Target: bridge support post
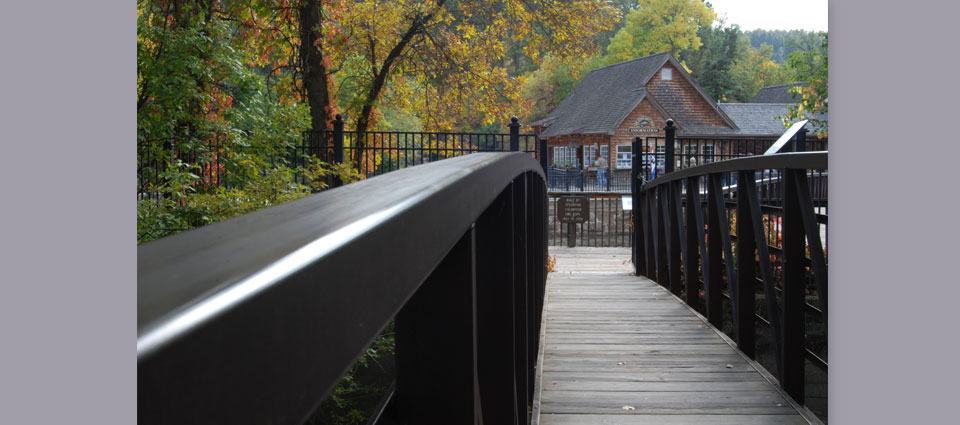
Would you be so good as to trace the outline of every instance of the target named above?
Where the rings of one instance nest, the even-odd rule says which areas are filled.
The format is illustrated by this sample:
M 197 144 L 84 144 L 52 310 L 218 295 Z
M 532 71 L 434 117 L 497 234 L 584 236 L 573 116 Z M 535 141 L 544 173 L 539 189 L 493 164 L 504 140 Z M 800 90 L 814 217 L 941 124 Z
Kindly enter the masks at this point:
M 794 152 L 805 152 L 806 139 L 808 131 L 805 127 L 800 128 L 795 136 L 794 145 Z
M 720 174 L 710 174 L 708 178 L 707 251 L 704 264 L 704 275 L 707 317 L 710 323 L 719 329 L 723 329 L 722 312 L 722 267 L 724 244 L 726 244 L 726 250 L 730 250 L 729 235 L 729 227 L 722 190 Z M 732 264 L 733 259 L 728 256 L 726 261 L 731 271 L 728 281 L 728 288 L 733 287 L 734 280 Z
M 699 193 L 699 177 L 691 177 L 686 179 L 686 207 L 685 211 L 686 229 L 686 240 L 684 256 L 684 280 L 686 291 L 686 303 L 695 309 L 701 311 L 699 293 L 699 283 L 698 252 L 703 244 L 704 235 L 702 211 Z M 706 263 L 706 258 L 701 258 L 702 263 Z M 709 277 L 704 276 L 704 282 L 708 281 Z
M 751 359 L 755 358 L 755 293 L 756 265 L 755 260 L 756 244 L 752 221 L 760 217 L 753 218 L 750 212 L 749 198 L 746 192 L 746 183 L 754 178 L 753 171 L 737 171 L 737 178 L 740 183 L 737 188 L 736 227 L 736 242 L 737 284 L 734 306 L 735 323 L 738 348 Z
M 531 356 L 536 357 L 535 352 L 531 352 L 529 341 L 531 312 L 529 299 L 531 295 L 529 269 L 533 265 L 529 261 L 529 248 L 534 242 L 532 236 L 532 227 L 529 222 L 531 206 L 528 201 L 532 195 L 531 184 L 533 180 L 529 173 L 515 179 L 512 185 L 513 189 L 513 278 L 514 284 L 513 293 L 514 327 L 513 331 L 514 339 L 514 405 L 517 423 L 524 423 L 528 406 L 532 406 L 532 391 L 533 375 L 529 373 L 532 369 L 527 368 Z
M 482 423 L 477 365 L 476 289 L 475 282 L 475 232 L 472 225 L 396 316 L 396 344 L 397 378 L 396 409 L 401 423 L 443 423 L 476 424 Z
M 682 261 L 681 257 L 685 241 L 682 235 L 683 227 L 681 188 L 682 181 L 677 181 L 669 182 L 667 186 L 668 199 L 667 210 L 665 213 L 668 224 L 668 238 L 667 247 L 669 273 L 670 291 L 679 297 L 683 288 L 682 276 Z
M 632 146 L 632 158 L 630 179 L 632 206 L 632 229 L 633 238 L 631 242 L 632 248 L 632 259 L 634 266 L 635 275 L 647 275 L 646 254 L 644 248 L 645 237 L 644 226 L 641 224 L 646 214 L 642 214 L 642 210 L 639 189 L 642 183 L 640 174 L 641 170 L 641 161 L 639 153 L 641 141 L 639 137 L 635 137 Z
M 647 236 L 644 242 L 644 247 L 646 251 L 646 276 L 651 279 L 656 280 L 657 266 L 657 240 L 658 234 L 655 221 L 656 213 L 654 207 L 656 200 L 656 190 L 653 190 L 644 192 L 642 201 L 644 234 Z
M 800 204 L 794 190 L 784 190 L 782 219 L 783 277 L 783 340 L 782 349 L 783 369 L 780 382 L 786 392 L 795 400 L 802 403 L 804 399 L 805 327 L 805 288 L 806 284 L 805 271 L 805 237 Z M 796 186 L 797 174 L 805 171 L 787 169 L 785 173 L 783 183 L 785 188 L 792 188 Z M 797 147 L 801 146 L 798 134 Z
M 539 157 L 542 169 L 545 177 L 549 178 L 548 171 L 548 154 L 547 139 L 541 138 L 539 141 Z
M 666 221 L 667 216 L 666 212 L 668 201 L 668 193 L 665 189 L 665 185 L 661 185 L 655 189 L 656 197 L 652 205 L 655 209 L 656 219 L 655 217 L 656 237 L 655 249 L 656 259 L 656 280 L 661 286 L 668 287 L 669 279 L 669 274 L 667 268 L 667 225 Z
M 516 357 L 519 353 L 516 338 L 517 331 L 523 331 L 517 326 L 526 316 L 515 307 L 519 301 L 516 290 L 522 290 L 524 282 L 516 280 L 517 254 L 514 244 L 522 233 L 516 223 L 517 208 L 523 208 L 522 203 L 515 202 L 518 185 L 514 183 L 507 187 L 476 222 L 476 242 L 477 252 L 486 253 L 476 259 L 477 329 L 478 371 L 483 417 L 489 423 L 517 424 L 517 378 L 526 376 L 523 369 L 517 374 L 515 368 Z

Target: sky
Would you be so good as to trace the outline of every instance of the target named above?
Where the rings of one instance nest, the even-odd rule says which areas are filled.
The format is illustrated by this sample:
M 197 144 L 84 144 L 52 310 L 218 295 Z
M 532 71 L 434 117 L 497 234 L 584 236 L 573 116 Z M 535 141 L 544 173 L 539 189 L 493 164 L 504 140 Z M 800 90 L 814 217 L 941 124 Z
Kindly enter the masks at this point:
M 783 30 L 800 29 L 811 31 L 827 31 L 827 0 L 803 0 L 799 1 L 781 0 L 707 0 L 720 17 L 726 14 L 726 25 L 738 24 L 742 30 L 764 29 L 769 30 L 779 29 Z

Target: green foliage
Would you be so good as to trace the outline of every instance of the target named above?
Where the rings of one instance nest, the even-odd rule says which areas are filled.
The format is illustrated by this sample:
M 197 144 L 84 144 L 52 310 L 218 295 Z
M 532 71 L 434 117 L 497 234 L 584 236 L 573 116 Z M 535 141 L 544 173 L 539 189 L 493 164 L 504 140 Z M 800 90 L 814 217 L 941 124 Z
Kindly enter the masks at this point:
M 698 32 L 702 45 L 699 49 L 686 51 L 681 54 L 680 58 L 687 66 L 694 77 L 712 99 L 726 101 L 737 97 L 738 87 L 743 84 L 731 70 L 735 62 L 744 58 L 748 53 L 744 44 L 738 42 L 742 34 L 738 26 L 723 27 L 722 23 L 717 26 L 704 26 Z
M 822 138 L 827 136 L 827 120 L 825 116 L 828 112 L 828 37 L 826 33 L 818 33 L 821 38 L 819 44 L 808 51 L 801 50 L 793 53 L 788 59 L 788 64 L 796 70 L 798 79 L 808 82 L 806 85 L 790 88 L 798 102 L 788 108 L 788 113 L 782 117 L 785 127 L 794 119 L 808 118 L 818 136 Z
M 170 195 L 160 199 L 142 199 L 138 201 L 138 243 L 142 243 L 181 231 L 216 222 L 307 196 L 327 187 L 328 178 L 340 178 L 345 184 L 360 180 L 360 174 L 348 164 L 331 165 L 313 158 L 309 159 L 306 166 L 297 168 L 277 167 L 261 168 L 253 163 L 263 158 L 254 157 L 242 165 L 253 174 L 244 179 L 242 187 L 228 187 L 220 186 L 204 193 L 196 193 L 192 185 L 197 181 L 197 176 L 183 170 L 184 165 L 180 164 L 181 168 L 171 167 L 172 171 L 164 174 L 167 178 L 159 192 Z M 308 184 L 299 183 L 294 177 L 302 173 Z
M 676 57 L 680 53 L 687 50 L 697 50 L 702 44 L 697 32 L 699 28 L 710 26 L 717 15 L 712 8 L 700 0 L 641 0 L 637 6 L 627 14 L 625 26 L 612 38 L 607 48 L 606 64 L 612 64 L 634 59 L 656 53 L 669 51 Z
M 533 101 L 530 115 L 524 118 L 523 122 L 528 123 L 544 118 L 559 105 L 566 96 L 570 94 L 582 78 L 592 70 L 603 66 L 603 58 L 596 56 L 577 61 L 565 60 L 551 55 L 546 57 L 540 68 L 530 74 L 523 87 L 524 98 Z
M 375 405 L 386 393 L 392 380 L 387 378 L 394 370 L 395 341 L 394 324 L 392 320 L 348 371 L 331 393 L 322 403 L 320 408 L 307 420 L 306 425 L 359 425 L 365 423 Z
M 731 79 L 736 82 L 728 100 L 740 102 L 749 102 L 761 88 L 766 87 L 792 83 L 796 81 L 796 75 L 791 68 L 779 65 L 771 59 L 773 48 L 767 45 L 762 45 L 759 50 L 748 47 L 748 41 L 745 36 L 741 36 L 737 42 L 743 46 L 740 51 L 744 53 L 734 62 L 729 71 Z
M 816 32 L 801 30 L 771 30 L 757 29 L 743 32 L 749 37 L 751 47 L 758 49 L 764 44 L 771 46 L 772 50 L 770 59 L 781 65 L 785 64 L 788 56 L 796 50 L 810 50 L 804 49 L 803 45 L 811 45 L 810 40 L 814 39 L 819 40 Z

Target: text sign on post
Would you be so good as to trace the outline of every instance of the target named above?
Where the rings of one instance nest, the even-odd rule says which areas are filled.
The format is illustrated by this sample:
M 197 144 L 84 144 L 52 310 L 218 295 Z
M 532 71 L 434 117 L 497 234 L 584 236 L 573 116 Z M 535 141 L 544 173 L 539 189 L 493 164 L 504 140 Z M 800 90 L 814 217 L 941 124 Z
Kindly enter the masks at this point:
M 582 196 L 563 196 L 558 199 L 557 220 L 563 223 L 582 223 L 589 220 L 589 198 Z

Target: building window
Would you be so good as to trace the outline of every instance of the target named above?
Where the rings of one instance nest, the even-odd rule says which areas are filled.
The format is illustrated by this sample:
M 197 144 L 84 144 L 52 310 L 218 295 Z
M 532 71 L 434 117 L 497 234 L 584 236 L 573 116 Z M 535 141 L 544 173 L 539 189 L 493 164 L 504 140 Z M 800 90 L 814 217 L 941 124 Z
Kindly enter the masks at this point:
M 632 167 L 631 159 L 632 161 L 632 146 L 628 144 L 622 145 L 617 145 L 617 154 L 616 167 L 619 169 L 628 168 Z
M 712 145 L 705 145 L 702 149 L 703 164 L 715 162 L 715 147 Z
M 670 68 L 663 68 L 661 72 L 662 80 L 672 80 L 672 69 Z
M 588 145 L 584 147 L 584 158 L 585 165 L 593 166 L 594 163 L 597 157 L 597 145 Z M 601 145 L 599 148 L 600 155 L 604 160 L 609 162 L 609 147 L 605 145 Z
M 659 170 L 663 170 L 665 163 L 665 145 L 658 145 L 656 148 L 656 168 Z M 664 171 L 659 171 L 662 173 Z
M 685 145 L 684 148 L 684 154 L 683 163 L 687 166 L 694 166 L 698 165 L 700 161 L 697 157 L 699 150 L 697 145 Z
M 554 147 L 554 165 L 559 166 L 577 166 L 576 147 L 564 146 Z

